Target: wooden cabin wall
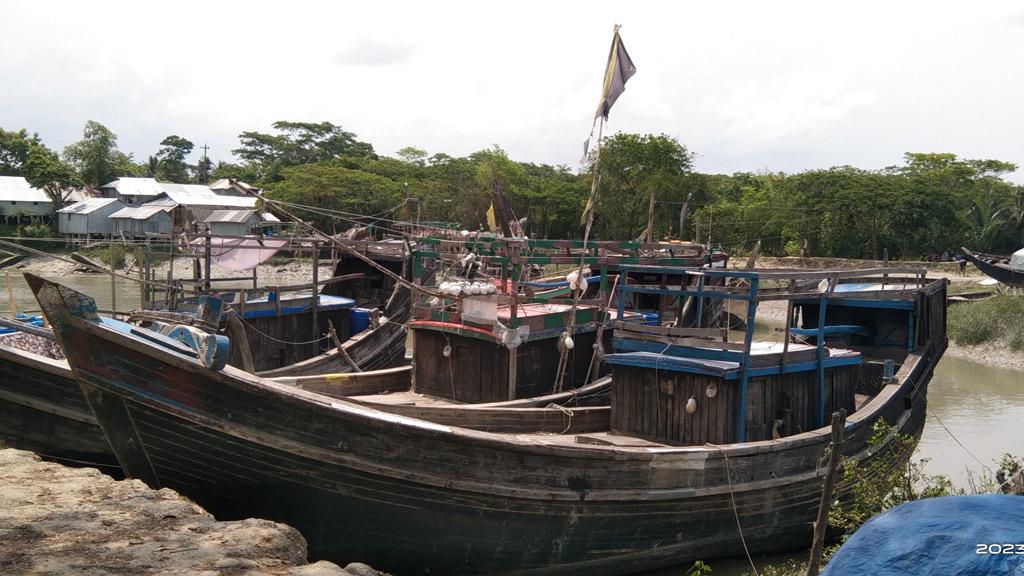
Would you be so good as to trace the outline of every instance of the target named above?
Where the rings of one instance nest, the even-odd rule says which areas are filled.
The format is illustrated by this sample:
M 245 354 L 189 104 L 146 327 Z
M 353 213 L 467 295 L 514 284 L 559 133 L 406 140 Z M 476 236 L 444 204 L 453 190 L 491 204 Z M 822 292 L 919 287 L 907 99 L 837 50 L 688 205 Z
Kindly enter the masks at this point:
M 470 403 L 491 402 L 538 396 L 553 392 L 560 354 L 554 337 L 525 343 L 517 348 L 516 381 L 515 398 L 509 398 L 508 383 L 508 351 L 501 345 L 476 338 L 443 333 L 435 330 L 414 329 L 414 385 L 417 392 Z M 563 387 L 569 389 L 583 386 L 592 353 L 595 332 L 576 334 L 574 349 L 569 352 L 568 370 Z M 444 357 L 443 348 L 450 342 L 452 349 L 450 370 L 449 359 Z M 605 331 L 606 349 L 610 349 L 612 331 Z
M 930 294 L 922 294 L 918 303 L 918 309 L 922 312 L 919 316 L 917 334 L 917 346 L 923 346 L 929 342 L 937 343 L 946 340 L 946 313 L 947 309 L 946 286 L 942 285 L 940 289 Z
M 297 345 L 284 342 L 309 342 L 328 332 L 328 321 L 332 321 L 340 340 L 345 341 L 349 336 L 350 309 L 339 309 L 326 311 L 322 310 L 318 311 L 318 327 L 315 331 L 312 325 L 312 313 L 308 311 L 298 314 L 290 314 L 279 317 L 271 316 L 245 319 L 246 337 L 249 343 L 255 370 L 260 371 L 284 367 L 318 355 L 334 345 L 326 341 Z M 229 341 L 229 364 L 243 368 L 239 343 L 234 338 Z
M 617 365 L 614 369 L 611 420 L 612 431 L 674 445 L 701 445 L 705 443 L 723 444 L 737 441 L 735 420 L 739 407 L 739 382 L 711 376 Z M 770 440 L 776 419 L 783 421 L 778 434 L 786 436 L 818 428 L 818 388 L 816 371 L 785 374 L 780 380 L 778 375 L 751 378 L 748 383 L 746 418 L 746 441 Z M 828 368 L 825 373 L 825 409 L 827 415 L 843 407 L 851 414 L 855 406 L 855 393 L 859 378 L 859 366 Z M 685 413 L 686 402 L 692 397 L 698 406 L 693 415 Z M 717 392 L 714 398 L 707 398 L 706 390 L 711 383 L 716 384 Z
M 762 440 L 772 438 L 775 420 L 783 420 L 778 431 L 780 436 L 788 436 L 821 427 L 818 421 L 818 385 L 816 370 L 782 375 L 781 379 L 777 376 L 752 377 L 748 383 L 748 396 L 746 422 L 746 440 Z M 855 395 L 860 375 L 860 366 L 846 366 L 825 369 L 825 415 L 843 408 L 852 414 L 855 406 Z
M 884 362 L 878 361 L 867 361 L 862 364 L 855 393 L 873 396 L 879 393 L 884 385 Z M 894 375 L 899 369 L 899 364 L 894 364 Z
M 866 348 L 894 348 L 906 351 L 909 336 L 908 311 L 880 308 L 870 308 L 849 306 L 829 305 L 826 309 L 826 325 L 856 325 L 871 328 L 875 333 L 872 338 L 856 335 L 841 335 L 828 338 L 827 345 L 840 347 L 853 346 L 859 350 Z M 818 327 L 818 304 L 814 303 L 800 305 L 801 328 L 814 329 Z M 814 335 L 807 338 L 812 344 L 815 340 Z
M 366 279 L 326 285 L 321 292 L 327 295 L 346 297 L 355 300 L 360 305 L 378 306 L 384 304 L 390 295 L 394 285 L 394 281 L 362 260 L 354 257 L 341 257 L 338 262 L 333 273 L 335 277 L 358 273 L 366 274 Z M 403 261 L 377 260 L 378 264 L 398 275 L 403 273 Z
M 502 401 L 508 399 L 508 352 L 502 345 L 475 338 L 423 329 L 414 329 L 413 383 L 415 391 L 424 394 L 446 398 L 461 402 L 474 403 Z M 443 355 L 444 347 L 450 343 L 451 349 L 450 358 Z
M 636 436 L 674 445 L 702 445 L 706 443 L 725 444 L 735 440 L 737 395 L 735 383 L 726 384 L 719 377 L 621 366 L 615 366 L 613 370 L 613 383 L 611 405 L 611 428 L 614 432 Z M 686 414 L 685 407 L 691 396 L 697 401 L 697 410 L 692 414 Z M 706 391 L 710 384 L 716 384 L 717 392 L 714 398 L 707 398 Z

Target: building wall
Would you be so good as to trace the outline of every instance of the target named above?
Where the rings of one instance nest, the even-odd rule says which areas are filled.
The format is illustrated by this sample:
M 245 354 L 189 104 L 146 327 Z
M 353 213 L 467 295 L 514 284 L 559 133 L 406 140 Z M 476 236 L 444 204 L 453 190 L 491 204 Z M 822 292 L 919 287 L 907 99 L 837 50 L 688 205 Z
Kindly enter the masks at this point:
M 113 221 L 109 216 L 125 207 L 123 203 L 116 202 L 100 207 L 89 213 L 58 213 L 58 231 L 63 234 L 111 236 L 113 229 Z
M 30 202 L 26 201 L 2 201 L 0 204 L 4 216 L 9 217 L 17 216 L 21 211 L 30 216 L 46 216 L 51 214 L 51 203 L 47 201 Z
M 154 233 L 169 234 L 171 231 L 171 220 L 169 215 L 165 212 L 158 212 L 146 220 L 142 220 L 127 218 L 120 218 L 112 219 L 112 232 L 114 236 L 143 236 L 148 233 Z
M 209 224 L 212 236 L 244 236 L 248 234 L 251 226 L 249 222 L 213 222 Z

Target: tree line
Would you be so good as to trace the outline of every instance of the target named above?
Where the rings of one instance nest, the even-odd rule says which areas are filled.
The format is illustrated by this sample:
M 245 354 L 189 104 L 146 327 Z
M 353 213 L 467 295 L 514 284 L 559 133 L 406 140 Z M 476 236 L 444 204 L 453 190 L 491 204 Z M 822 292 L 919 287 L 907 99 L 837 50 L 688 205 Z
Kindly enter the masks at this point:
M 1024 245 L 1024 188 L 1004 178 L 1018 167 L 1006 161 L 966 159 L 947 153 L 906 153 L 901 164 L 874 171 L 845 166 L 794 173 L 703 174 L 693 169 L 694 154 L 675 138 L 664 134 L 616 134 L 603 139 L 599 163 L 593 150 L 584 169 L 514 161 L 497 145 L 459 158 L 410 146 L 389 155 L 379 154 L 372 145 L 333 123 L 276 121 L 268 132 L 242 131 L 233 161 L 187 160 L 196 146 L 180 135 L 164 137 L 155 153 L 142 162 L 117 149 L 117 136 L 99 122 L 88 121 L 81 139 L 57 153 L 25 130 L 0 131 L 0 175 L 23 175 L 56 200 L 67 186 L 100 186 L 121 176 L 150 176 L 162 181 L 185 183 L 232 177 L 265 189 L 268 197 L 305 207 L 294 211 L 326 231 L 339 231 L 359 222 L 387 228 L 400 221 L 442 224 L 475 230 L 484 225 L 493 189 L 499 188 L 519 217 L 525 217 L 524 229 L 531 237 L 578 238 L 582 235 L 581 214 L 596 176 L 598 185 L 593 238 L 634 240 L 647 228 L 652 192 L 654 196 L 652 237 L 711 242 L 737 254 L 748 250 L 759 240 L 763 255 L 797 255 L 805 244 L 813 256 L 916 259 L 953 254 L 962 244 L 985 252 L 1006 253 Z

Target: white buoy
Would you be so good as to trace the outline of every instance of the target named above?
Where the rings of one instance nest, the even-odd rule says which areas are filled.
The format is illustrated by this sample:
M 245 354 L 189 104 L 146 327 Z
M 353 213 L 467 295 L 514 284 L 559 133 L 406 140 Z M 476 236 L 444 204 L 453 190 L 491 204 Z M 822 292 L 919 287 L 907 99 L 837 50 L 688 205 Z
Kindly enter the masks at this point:
M 450 344 L 446 344 L 446 345 L 443 349 L 442 353 L 444 357 L 448 358 L 451 356 L 452 350 Z
M 705 393 L 708 398 L 714 398 L 717 394 L 717 384 L 713 382 L 707 386 Z
M 694 397 L 690 397 L 687 401 L 685 408 L 686 414 L 692 414 L 696 412 L 697 408 L 697 402 Z

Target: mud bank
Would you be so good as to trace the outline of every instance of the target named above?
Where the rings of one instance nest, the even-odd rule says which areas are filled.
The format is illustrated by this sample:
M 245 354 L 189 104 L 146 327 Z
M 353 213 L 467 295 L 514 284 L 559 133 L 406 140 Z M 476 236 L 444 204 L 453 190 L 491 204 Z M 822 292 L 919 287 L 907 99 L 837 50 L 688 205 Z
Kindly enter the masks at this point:
M 21 574 L 67 576 L 186 574 L 192 576 L 379 576 L 383 573 L 361 564 L 351 564 L 344 569 L 325 561 L 307 564 L 307 544 L 300 532 L 286 525 L 257 519 L 227 522 L 216 521 L 208 512 L 169 489 L 151 490 L 138 480 L 116 481 L 91 468 L 71 468 L 42 461 L 32 453 L 11 449 L 0 449 L 0 574 Z

